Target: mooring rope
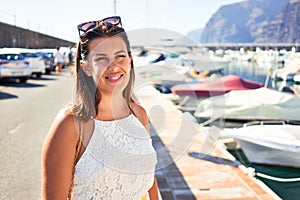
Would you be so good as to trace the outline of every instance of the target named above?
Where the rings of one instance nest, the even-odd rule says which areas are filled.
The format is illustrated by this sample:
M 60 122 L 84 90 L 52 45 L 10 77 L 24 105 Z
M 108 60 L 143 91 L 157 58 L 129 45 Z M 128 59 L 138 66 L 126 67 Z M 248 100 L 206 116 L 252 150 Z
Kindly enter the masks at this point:
M 294 178 L 284 178 L 276 177 L 265 174 L 259 172 L 255 172 L 255 175 L 263 178 L 275 181 L 282 182 L 295 182 L 300 181 L 300 177 Z

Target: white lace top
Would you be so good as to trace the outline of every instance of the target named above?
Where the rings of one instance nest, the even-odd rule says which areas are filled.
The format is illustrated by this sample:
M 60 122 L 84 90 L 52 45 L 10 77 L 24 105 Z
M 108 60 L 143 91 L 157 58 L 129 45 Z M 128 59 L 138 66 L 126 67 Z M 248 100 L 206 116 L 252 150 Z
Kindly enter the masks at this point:
M 153 184 L 155 167 L 157 162 L 156 154 L 152 146 L 152 142 L 148 132 L 136 117 L 132 114 L 125 118 L 112 121 L 106 121 L 94 120 L 95 126 L 94 131 L 85 151 L 75 166 L 74 181 L 72 196 L 72 200 L 141 200 L 147 193 Z

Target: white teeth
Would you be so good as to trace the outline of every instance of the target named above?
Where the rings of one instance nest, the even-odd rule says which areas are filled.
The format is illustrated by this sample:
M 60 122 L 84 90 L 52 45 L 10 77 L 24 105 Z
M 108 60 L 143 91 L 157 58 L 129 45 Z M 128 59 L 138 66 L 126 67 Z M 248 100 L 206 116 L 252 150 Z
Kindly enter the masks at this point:
M 120 79 L 122 79 L 120 78 L 124 75 L 122 74 L 119 76 L 110 76 L 104 77 L 108 80 L 113 81 L 118 81 Z

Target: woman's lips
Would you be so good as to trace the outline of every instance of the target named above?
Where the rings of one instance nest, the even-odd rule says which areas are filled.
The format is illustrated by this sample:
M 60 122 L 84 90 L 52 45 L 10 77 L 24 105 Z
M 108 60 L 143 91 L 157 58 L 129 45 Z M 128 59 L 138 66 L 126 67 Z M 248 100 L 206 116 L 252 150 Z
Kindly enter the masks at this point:
M 118 75 L 106 76 L 105 79 L 113 83 L 115 83 L 119 81 L 124 75 L 125 74 L 120 74 Z

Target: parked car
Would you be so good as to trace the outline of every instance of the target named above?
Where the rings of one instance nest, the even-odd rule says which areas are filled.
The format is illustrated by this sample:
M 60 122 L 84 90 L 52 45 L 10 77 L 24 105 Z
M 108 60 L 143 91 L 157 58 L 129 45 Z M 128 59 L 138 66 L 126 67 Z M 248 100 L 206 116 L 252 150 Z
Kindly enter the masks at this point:
M 42 57 L 45 63 L 46 69 L 45 67 L 45 72 L 46 74 L 50 74 L 53 71 L 55 71 L 55 66 L 53 54 L 54 54 L 51 50 L 45 49 L 40 49 L 36 51 L 37 54 L 41 57 Z
M 5 79 L 10 78 L 19 79 L 20 83 L 24 83 L 30 78 L 31 74 L 29 63 L 25 58 L 24 56 L 17 53 L 12 53 L 8 51 L 6 51 L 0 50 L 0 79 Z
M 6 48 L 9 49 L 13 52 L 18 53 L 24 56 L 27 61 L 28 61 L 30 66 L 32 76 L 33 75 L 37 75 L 35 76 L 39 78 L 45 73 L 46 69 L 46 66 L 44 61 L 43 58 L 36 53 L 35 50 L 31 49 L 19 48 Z
M 37 53 L 31 52 L 21 52 L 20 54 L 25 56 L 25 57 L 29 62 L 31 69 L 32 75 L 36 75 L 36 77 L 40 78 L 46 71 L 46 66 L 44 61 L 42 57 L 40 57 Z

